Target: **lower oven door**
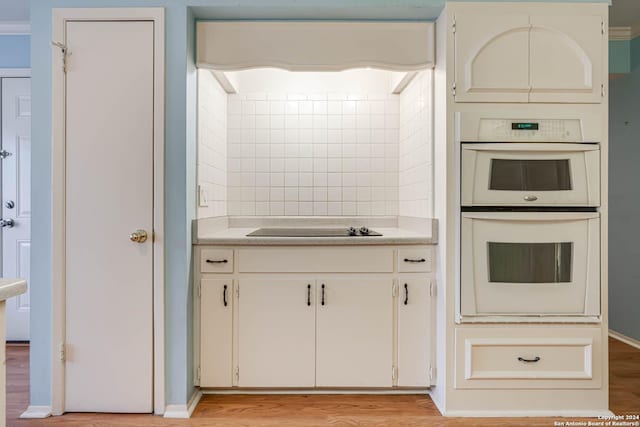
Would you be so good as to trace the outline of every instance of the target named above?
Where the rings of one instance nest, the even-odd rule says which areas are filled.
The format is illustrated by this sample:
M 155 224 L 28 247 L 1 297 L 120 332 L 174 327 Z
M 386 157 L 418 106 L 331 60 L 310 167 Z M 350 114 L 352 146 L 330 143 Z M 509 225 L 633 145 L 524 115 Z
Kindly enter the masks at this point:
M 461 315 L 466 316 L 598 316 L 600 312 L 600 220 L 597 212 L 462 212 L 461 291 Z

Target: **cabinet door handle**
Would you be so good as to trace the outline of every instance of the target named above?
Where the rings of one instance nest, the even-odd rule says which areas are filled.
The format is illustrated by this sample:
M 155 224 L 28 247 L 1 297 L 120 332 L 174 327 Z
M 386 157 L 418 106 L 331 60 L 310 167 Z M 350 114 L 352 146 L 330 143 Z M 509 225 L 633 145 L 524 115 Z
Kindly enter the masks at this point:
M 214 264 L 227 263 L 228 263 L 228 261 L 227 259 L 217 260 L 206 259 L 206 263 Z
M 405 294 L 404 305 L 408 305 L 408 284 L 406 283 L 404 284 Z
M 536 357 L 532 359 L 528 359 L 520 357 L 517 358 L 518 361 L 526 363 L 534 363 L 540 361 L 541 359 L 540 357 L 536 356 Z
M 325 284 L 322 284 L 321 287 L 322 291 L 321 292 L 321 305 L 325 306 Z
M 307 286 L 307 306 L 310 306 L 311 304 L 310 298 L 311 290 L 311 286 L 309 283 Z
M 225 284 L 223 288 L 223 303 L 225 307 L 228 305 L 227 298 L 227 290 L 228 286 Z
M 427 261 L 424 258 L 416 259 L 405 258 L 404 261 L 404 262 L 413 263 L 423 263 Z

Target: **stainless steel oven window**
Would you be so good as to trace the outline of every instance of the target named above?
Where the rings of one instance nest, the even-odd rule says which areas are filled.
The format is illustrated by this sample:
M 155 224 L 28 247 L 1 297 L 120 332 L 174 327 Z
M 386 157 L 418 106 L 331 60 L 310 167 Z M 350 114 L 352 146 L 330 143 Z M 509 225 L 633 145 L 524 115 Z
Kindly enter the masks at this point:
M 517 191 L 555 191 L 572 190 L 570 163 L 569 159 L 534 160 L 518 159 L 492 159 L 490 169 L 490 180 L 489 189 L 494 190 Z
M 520 243 L 488 242 L 489 282 L 498 283 L 566 283 L 571 281 L 573 246 L 573 242 L 545 243 Z

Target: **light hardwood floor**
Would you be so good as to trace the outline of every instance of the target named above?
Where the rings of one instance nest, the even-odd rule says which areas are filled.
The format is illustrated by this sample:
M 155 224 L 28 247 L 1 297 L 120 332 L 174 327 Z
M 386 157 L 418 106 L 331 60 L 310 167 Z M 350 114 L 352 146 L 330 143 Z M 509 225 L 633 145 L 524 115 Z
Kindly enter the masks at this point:
M 7 426 L 28 426 L 47 425 L 77 427 L 83 426 L 108 427 L 161 426 L 262 426 L 266 427 L 313 426 L 442 426 L 446 427 L 469 426 L 553 426 L 554 418 L 527 418 L 523 419 L 505 418 L 478 419 L 446 418 L 440 416 L 435 406 L 427 396 L 331 395 L 264 395 L 204 396 L 190 420 L 171 420 L 149 415 L 83 414 L 72 414 L 41 420 L 22 420 L 17 417 L 28 405 L 29 362 L 28 357 L 29 348 L 25 345 L 9 345 L 7 349 Z M 618 414 L 640 414 L 640 351 L 616 340 L 610 339 L 611 410 Z

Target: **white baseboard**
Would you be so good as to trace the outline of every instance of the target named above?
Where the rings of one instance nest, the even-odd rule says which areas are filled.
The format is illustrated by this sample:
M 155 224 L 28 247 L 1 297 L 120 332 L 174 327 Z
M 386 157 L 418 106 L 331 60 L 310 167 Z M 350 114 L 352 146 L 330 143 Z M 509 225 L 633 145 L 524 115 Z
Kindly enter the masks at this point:
M 186 419 L 190 418 L 200 400 L 202 396 L 202 392 L 200 390 L 196 390 L 187 404 L 167 405 L 164 414 L 164 418 L 173 418 Z
M 50 417 L 52 414 L 52 406 L 38 406 L 30 405 L 20 416 L 20 418 L 27 419 L 38 419 Z
M 588 418 L 609 417 L 614 416 L 613 412 L 606 410 L 529 410 L 502 410 L 498 411 L 492 410 L 487 411 L 459 410 L 452 410 L 445 413 L 445 417 L 471 417 L 498 418 L 507 417 L 511 418 L 520 417 L 553 417 Z
M 625 343 L 633 347 L 640 349 L 640 341 L 617 332 L 610 329 L 609 332 L 609 336 L 620 341 Z
M 372 390 L 368 389 L 359 390 L 355 389 L 257 389 L 202 389 L 200 393 L 210 395 L 302 395 L 300 394 L 309 395 L 422 395 L 429 394 L 429 389 Z

